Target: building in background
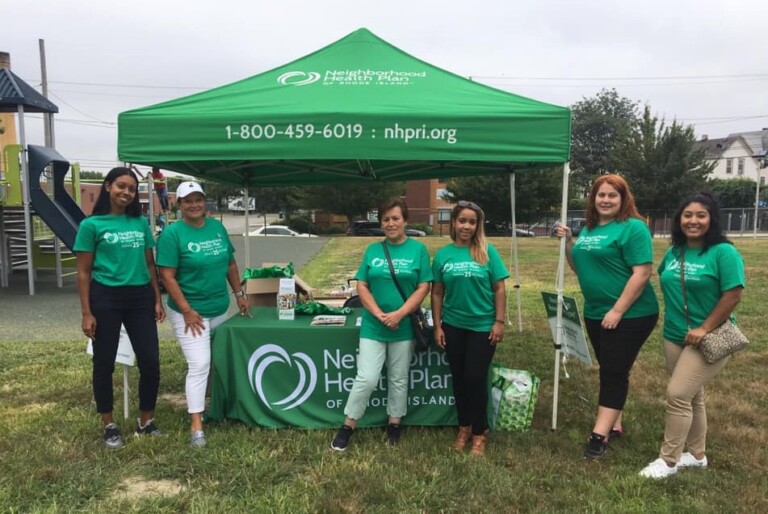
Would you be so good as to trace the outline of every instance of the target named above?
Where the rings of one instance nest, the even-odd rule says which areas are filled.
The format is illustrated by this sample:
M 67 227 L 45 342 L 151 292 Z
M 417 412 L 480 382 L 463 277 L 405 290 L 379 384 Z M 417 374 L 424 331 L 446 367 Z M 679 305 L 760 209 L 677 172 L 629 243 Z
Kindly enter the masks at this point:
M 423 224 L 431 226 L 434 235 L 447 235 L 449 231 L 450 213 L 454 205 L 442 199 L 446 191 L 445 181 L 441 179 L 407 181 L 406 190 L 406 201 L 409 211 L 409 224 Z
M 704 149 L 706 160 L 717 163 L 710 178 L 725 179 L 744 178 L 756 180 L 761 165 L 768 149 L 768 127 L 757 131 L 733 133 L 724 138 L 710 139 L 705 134 L 694 146 L 694 151 Z M 765 185 L 765 173 L 761 173 L 760 177 L 761 187 Z

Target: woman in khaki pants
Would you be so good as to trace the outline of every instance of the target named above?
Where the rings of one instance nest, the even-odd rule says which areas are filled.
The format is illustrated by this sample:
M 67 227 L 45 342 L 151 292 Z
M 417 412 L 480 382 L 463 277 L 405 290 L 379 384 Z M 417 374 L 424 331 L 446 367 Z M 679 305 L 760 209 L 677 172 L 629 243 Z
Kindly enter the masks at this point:
M 734 322 L 732 312 L 739 302 L 745 283 L 744 266 L 742 257 L 725 235 L 720 223 L 719 206 L 713 197 L 705 193 L 697 193 L 683 202 L 674 217 L 672 229 L 672 246 L 665 255 L 658 269 L 665 302 L 664 347 L 669 381 L 667 389 L 665 430 L 659 458 L 652 462 L 640 472 L 641 476 L 660 479 L 669 476 L 686 467 L 706 467 L 708 463 L 705 453 L 707 422 L 704 400 L 704 387 L 725 367 L 728 357 L 711 364 L 706 361 L 697 347 L 704 336 L 724 322 Z M 683 293 L 683 280 L 685 284 L 685 297 Z

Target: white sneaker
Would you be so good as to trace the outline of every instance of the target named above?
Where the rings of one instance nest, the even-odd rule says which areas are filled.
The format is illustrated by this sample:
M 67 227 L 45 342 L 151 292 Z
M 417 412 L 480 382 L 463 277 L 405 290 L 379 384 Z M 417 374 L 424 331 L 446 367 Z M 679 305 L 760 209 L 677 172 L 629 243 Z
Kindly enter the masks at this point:
M 700 460 L 695 458 L 694 455 L 689 452 L 684 452 L 681 456 L 677 464 L 677 468 L 695 467 L 706 468 L 708 465 L 708 461 L 706 455 Z
M 678 466 L 669 467 L 664 459 L 658 458 L 643 469 L 639 474 L 640 476 L 657 479 L 665 478 L 676 473 L 678 469 Z

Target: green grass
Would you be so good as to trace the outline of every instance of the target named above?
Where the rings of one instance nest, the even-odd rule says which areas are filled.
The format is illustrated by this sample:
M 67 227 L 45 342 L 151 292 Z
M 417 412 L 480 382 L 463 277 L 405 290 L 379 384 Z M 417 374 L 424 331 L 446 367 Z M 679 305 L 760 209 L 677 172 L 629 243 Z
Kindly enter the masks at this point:
M 185 364 L 175 341 L 161 342 L 162 380 L 157 422 L 170 436 L 162 440 L 129 440 L 125 449 L 110 452 L 102 448 L 98 417 L 91 401 L 90 366 L 81 341 L 24 342 L 0 343 L 0 512 L 499 512 L 768 512 L 768 452 L 766 448 L 768 420 L 768 352 L 762 322 L 768 282 L 768 241 L 736 240 L 747 264 L 748 287 L 737 313 L 741 328 L 751 337 L 752 346 L 732 360 L 708 390 L 710 470 L 684 470 L 661 483 L 639 478 L 636 472 L 657 456 L 664 422 L 663 399 L 666 382 L 660 346 L 660 324 L 646 345 L 634 369 L 625 416 L 626 437 L 613 443 L 607 458 L 601 462 L 584 462 L 581 453 L 594 417 L 597 391 L 597 371 L 569 361 L 569 380 L 562 374 L 558 430 L 550 431 L 553 351 L 539 290 L 554 290 L 557 244 L 552 238 L 520 239 L 521 291 L 523 306 L 523 334 L 511 326 L 495 360 L 511 367 L 533 370 L 542 380 L 532 429 L 525 433 L 497 433 L 491 435 L 486 458 L 476 459 L 449 450 L 455 431 L 450 428 L 410 428 L 397 449 L 386 448 L 382 429 L 359 430 L 346 454 L 333 454 L 328 448 L 333 430 L 263 430 L 228 421 L 207 426 L 209 447 L 197 452 L 187 446 L 188 419 L 183 401 Z M 335 238 L 301 272 L 302 278 L 320 289 L 334 289 L 355 271 L 369 238 Z M 122 375 L 115 373 L 116 415 L 122 410 Z M 424 238 L 432 253 L 448 241 L 444 238 Z M 574 275 L 568 271 L 565 290 L 579 296 Z M 509 242 L 498 238 L 494 242 L 508 261 Z M 149 489 L 166 484 L 177 486 L 164 496 Z M 657 262 L 667 243 L 656 241 Z

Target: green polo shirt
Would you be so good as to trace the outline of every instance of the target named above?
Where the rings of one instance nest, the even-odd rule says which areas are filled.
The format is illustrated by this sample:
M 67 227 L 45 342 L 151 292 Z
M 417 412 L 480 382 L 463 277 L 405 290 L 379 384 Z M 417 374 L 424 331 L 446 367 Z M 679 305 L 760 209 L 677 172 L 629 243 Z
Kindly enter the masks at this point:
M 205 224 L 201 227 L 195 227 L 181 221 L 172 224 L 162 232 L 158 240 L 157 265 L 176 269 L 176 279 L 185 298 L 193 309 L 205 318 L 211 318 L 225 313 L 229 307 L 230 297 L 227 281 L 227 275 L 230 262 L 234 259 L 234 249 L 223 225 L 217 220 L 205 217 Z M 180 309 L 169 294 L 167 303 L 171 309 L 180 313 Z
M 92 279 L 103 285 L 113 287 L 147 285 L 150 281 L 150 276 L 146 262 L 146 250 L 154 248 L 154 242 L 148 222 L 143 216 L 132 217 L 124 215 L 93 215 L 80 222 L 73 249 L 74 253 L 81 252 L 93 253 Z
M 611 310 L 623 291 L 631 275 L 633 266 L 652 263 L 653 257 L 652 237 L 645 223 L 640 219 L 630 218 L 625 221 L 615 221 L 590 229 L 584 226 L 572 249 L 572 256 L 581 290 L 585 299 L 585 318 L 600 320 Z M 638 298 L 624 314 L 622 318 L 637 318 L 659 313 L 658 303 L 650 280 Z
M 393 281 L 388 263 L 381 242 L 376 242 L 367 247 L 361 264 L 355 276 L 357 280 L 367 283 L 373 297 L 379 307 L 385 312 L 395 311 L 403 305 L 404 301 Z M 424 244 L 412 238 L 407 238 L 403 243 L 397 244 L 386 243 L 398 281 L 407 298 L 415 291 L 419 284 L 432 281 L 433 277 L 429 262 L 429 254 Z M 391 330 L 365 309 L 362 318 L 360 337 L 387 342 L 408 340 L 414 337 L 411 323 L 407 317 L 400 322 L 397 330 Z
M 691 328 L 699 327 L 712 311 L 724 292 L 737 287 L 745 287 L 745 276 L 743 259 L 737 249 L 730 243 L 720 243 L 709 248 L 705 253 L 700 255 L 701 248 L 685 248 L 685 284 Z M 680 276 L 680 262 L 675 249 L 671 247 L 664 256 L 658 268 L 665 305 L 665 316 L 663 332 L 664 338 L 678 345 L 682 345 L 688 330 L 683 304 L 682 287 Z M 733 316 L 731 320 L 735 323 Z
M 492 287 L 494 283 L 509 277 L 509 273 L 494 246 L 488 243 L 488 262 L 482 266 L 472 258 L 469 247 L 450 244 L 438 250 L 433 261 L 433 271 L 436 283 L 444 283 L 444 289 L 442 321 L 452 326 L 479 332 L 490 331 L 496 318 L 494 293 Z

